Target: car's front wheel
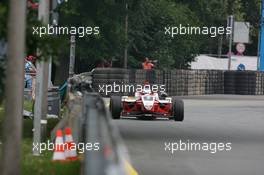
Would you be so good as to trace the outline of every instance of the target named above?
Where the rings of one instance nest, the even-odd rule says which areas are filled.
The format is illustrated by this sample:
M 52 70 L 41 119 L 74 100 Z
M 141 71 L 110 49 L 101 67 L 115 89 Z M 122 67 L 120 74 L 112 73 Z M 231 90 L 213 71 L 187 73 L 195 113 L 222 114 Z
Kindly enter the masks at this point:
M 121 100 L 121 96 L 111 96 L 110 101 L 110 111 L 112 115 L 112 118 L 115 119 L 120 119 L 121 110 L 122 110 Z
M 183 121 L 184 119 L 184 104 L 183 100 L 175 97 L 174 96 L 172 100 L 173 104 L 173 117 L 175 121 Z

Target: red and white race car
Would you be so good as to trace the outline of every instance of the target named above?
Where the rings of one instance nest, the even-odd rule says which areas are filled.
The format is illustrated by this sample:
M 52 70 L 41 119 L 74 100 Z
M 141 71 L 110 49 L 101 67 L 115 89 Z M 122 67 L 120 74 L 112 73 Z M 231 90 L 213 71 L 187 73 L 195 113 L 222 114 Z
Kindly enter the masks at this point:
M 150 118 L 162 118 L 173 119 L 176 121 L 184 121 L 184 105 L 183 100 L 175 97 L 168 97 L 166 93 L 159 94 L 152 92 L 148 89 L 144 89 L 144 92 L 136 92 L 134 96 L 111 96 L 110 101 L 110 109 L 113 119 L 119 119 L 122 117 L 136 117 L 141 118 L 139 117 Z

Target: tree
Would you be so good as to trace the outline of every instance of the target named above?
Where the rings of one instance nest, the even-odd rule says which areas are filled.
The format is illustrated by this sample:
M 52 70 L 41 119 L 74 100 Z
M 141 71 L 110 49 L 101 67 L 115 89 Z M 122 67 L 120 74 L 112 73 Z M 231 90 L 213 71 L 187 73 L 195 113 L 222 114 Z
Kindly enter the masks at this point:
M 139 62 L 142 62 L 144 57 L 148 57 L 153 58 L 159 60 L 159 68 L 165 68 L 163 69 L 174 68 L 187 68 L 188 64 L 199 51 L 195 48 L 199 48 L 199 36 L 189 35 L 191 36 L 183 35 L 178 35 L 173 38 L 165 35 L 165 27 L 177 27 L 181 24 L 185 26 L 191 25 L 196 26 L 200 24 L 194 13 L 192 13 L 186 5 L 178 4 L 168 1 L 161 0 L 155 1 L 149 0 L 147 1 L 140 1 L 136 4 L 130 4 L 129 36 L 130 56 L 130 63 L 135 63 L 130 65 L 133 67 L 138 67 L 140 66 Z
M 21 152 L 20 145 L 21 147 L 22 129 L 22 122 L 23 114 L 22 116 L 23 106 L 23 90 L 24 78 L 23 74 L 24 70 L 24 61 L 25 39 L 25 33 L 26 11 L 26 1 L 22 1 L 10 0 L 9 6 L 10 8 L 8 21 L 9 25 L 8 30 L 8 40 L 9 48 L 8 46 L 7 77 L 6 81 L 5 110 L 5 117 L 3 127 L 4 127 L 3 158 L 1 170 L 3 175 L 17 175 L 21 174 L 20 169 Z
M 197 53 L 199 46 L 199 40 L 196 36 L 182 37 L 171 39 L 164 35 L 165 30 L 164 28 L 169 25 L 189 24 L 199 24 L 198 20 L 195 16 L 195 14 L 190 11 L 187 6 L 164 0 L 152 1 L 154 0 L 138 0 L 136 1 L 126 1 L 128 4 L 128 50 L 129 62 L 128 67 L 135 68 L 139 68 L 142 60 L 145 55 L 159 60 L 160 64 L 160 67 L 171 67 L 186 68 L 193 57 Z M 112 0 L 108 1 L 88 1 L 90 2 L 77 1 L 66 3 L 59 10 L 61 15 L 60 18 L 60 25 L 65 26 L 69 25 L 90 26 L 100 26 L 100 35 L 96 37 L 77 38 L 77 57 L 86 58 L 89 63 L 86 67 L 95 67 L 97 61 L 106 58 L 111 58 L 116 60 L 116 66 L 122 66 L 123 54 L 126 45 L 125 32 L 125 22 L 126 12 L 125 1 L 117 1 Z M 81 61 L 84 63 L 85 59 Z
M 68 3 L 64 3 L 58 10 L 60 13 L 60 20 L 59 22 L 61 26 L 73 26 L 77 27 L 82 26 L 100 27 L 100 34 L 95 36 L 88 36 L 81 38 L 76 37 L 77 45 L 76 52 L 77 56 L 81 59 L 82 63 L 88 63 L 85 66 L 87 71 L 95 67 L 97 62 L 103 59 L 111 59 L 121 60 L 123 56 L 123 52 L 125 41 L 125 36 L 124 27 L 123 23 L 125 14 L 125 7 L 123 2 L 117 2 L 113 0 L 107 1 L 79 1 L 69 1 Z

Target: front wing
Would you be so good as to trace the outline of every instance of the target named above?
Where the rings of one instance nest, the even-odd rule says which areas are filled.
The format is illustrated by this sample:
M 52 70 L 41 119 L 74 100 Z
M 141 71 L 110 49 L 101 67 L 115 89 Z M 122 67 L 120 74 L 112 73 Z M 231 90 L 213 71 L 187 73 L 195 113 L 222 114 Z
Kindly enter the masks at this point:
M 125 116 L 140 117 L 161 117 L 168 118 L 172 116 L 172 104 L 170 103 L 161 103 L 155 102 L 151 110 L 146 110 L 142 102 L 129 102 L 123 101 L 122 104 L 122 109 L 121 116 Z

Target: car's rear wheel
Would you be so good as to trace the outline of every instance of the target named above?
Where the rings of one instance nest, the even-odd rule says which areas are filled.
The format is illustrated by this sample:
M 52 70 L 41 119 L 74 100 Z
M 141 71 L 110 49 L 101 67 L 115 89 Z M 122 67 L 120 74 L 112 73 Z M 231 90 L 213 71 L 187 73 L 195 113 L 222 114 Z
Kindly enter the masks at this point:
M 175 97 L 174 96 L 172 100 L 173 104 L 173 117 L 175 121 L 183 121 L 184 119 L 184 105 L 183 100 Z
M 112 118 L 115 119 L 120 119 L 121 109 L 122 111 L 121 100 L 121 96 L 111 96 L 110 101 L 110 111 L 112 115 Z

